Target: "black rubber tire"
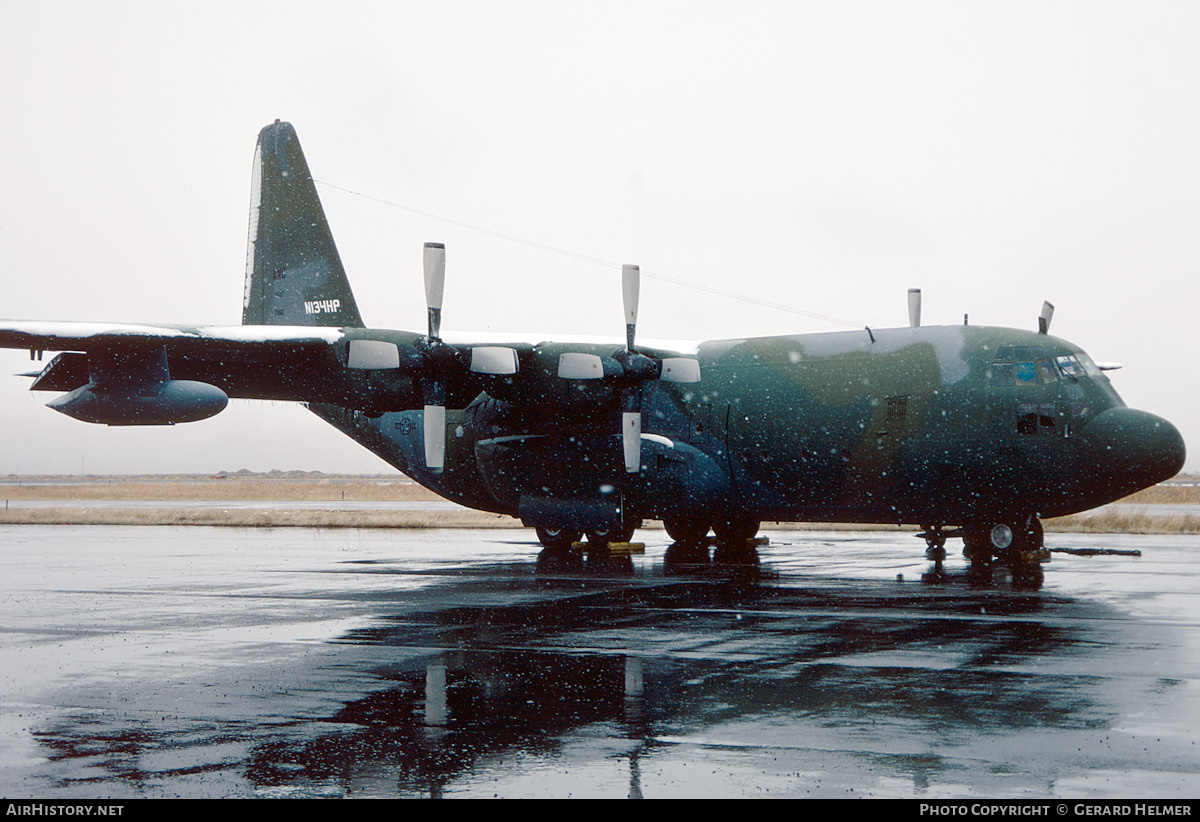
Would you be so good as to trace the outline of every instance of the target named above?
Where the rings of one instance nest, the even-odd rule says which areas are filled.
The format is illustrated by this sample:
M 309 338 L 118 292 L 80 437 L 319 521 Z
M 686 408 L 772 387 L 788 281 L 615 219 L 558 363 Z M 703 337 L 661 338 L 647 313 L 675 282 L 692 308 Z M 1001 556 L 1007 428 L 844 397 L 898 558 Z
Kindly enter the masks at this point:
M 737 544 L 748 542 L 756 536 L 761 524 L 758 520 L 754 520 L 729 518 L 716 521 L 714 528 L 719 543 Z
M 632 538 L 635 528 L 630 526 L 624 526 L 619 529 L 602 529 L 590 530 L 586 532 L 587 539 L 590 544 L 599 545 L 606 545 L 610 543 L 622 543 L 629 542 Z
M 546 548 L 557 549 L 569 549 L 575 542 L 579 541 L 582 535 L 581 531 L 560 527 L 547 526 L 535 528 L 540 543 Z
M 674 542 L 686 545 L 697 545 L 703 542 L 711 529 L 710 525 L 705 520 L 693 519 L 666 519 L 664 523 L 664 529 Z

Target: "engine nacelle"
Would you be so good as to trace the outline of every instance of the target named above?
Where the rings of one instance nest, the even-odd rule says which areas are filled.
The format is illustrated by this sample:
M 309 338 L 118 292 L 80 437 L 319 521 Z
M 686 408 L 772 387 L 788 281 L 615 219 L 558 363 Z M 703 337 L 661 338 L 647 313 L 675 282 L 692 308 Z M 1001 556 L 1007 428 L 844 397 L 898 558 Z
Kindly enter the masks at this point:
M 100 385 L 89 383 L 49 402 L 47 406 L 75 419 L 92 423 L 111 425 L 165 425 L 202 420 L 213 416 L 223 410 L 228 403 L 228 396 L 220 388 L 204 382 L 185 380 L 167 380 L 159 382 Z

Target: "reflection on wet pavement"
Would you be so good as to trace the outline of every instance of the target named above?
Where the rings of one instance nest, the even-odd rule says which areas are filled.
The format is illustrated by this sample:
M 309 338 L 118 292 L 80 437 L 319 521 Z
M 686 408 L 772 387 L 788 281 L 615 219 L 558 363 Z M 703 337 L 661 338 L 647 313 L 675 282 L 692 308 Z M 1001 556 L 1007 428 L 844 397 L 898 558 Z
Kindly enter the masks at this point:
M 1200 754 L 1193 743 L 1197 712 L 1194 567 L 1184 540 L 1122 537 L 1144 557 L 1070 558 L 1052 563 L 1041 591 L 1020 591 L 1007 584 L 972 585 L 951 560 L 943 584 L 921 584 L 921 554 L 906 535 L 776 534 L 757 574 L 663 575 L 661 543 L 620 574 L 536 575 L 533 548 L 507 532 L 397 533 L 23 527 L 6 529 L 3 658 L 3 789 L 8 796 L 912 796 L 1189 796 L 1200 786 Z M 1063 537 L 1083 548 L 1096 537 Z

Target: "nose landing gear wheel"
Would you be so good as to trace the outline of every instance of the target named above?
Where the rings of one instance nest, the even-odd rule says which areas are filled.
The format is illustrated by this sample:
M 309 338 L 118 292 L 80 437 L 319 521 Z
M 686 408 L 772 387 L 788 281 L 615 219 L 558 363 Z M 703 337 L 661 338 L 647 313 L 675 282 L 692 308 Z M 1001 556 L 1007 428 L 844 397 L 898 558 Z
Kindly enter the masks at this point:
M 1007 567 L 1012 575 L 1014 585 L 1021 587 L 1039 587 L 1044 577 L 1041 564 L 1050 558 L 1044 546 L 1044 533 L 1041 523 L 1035 515 L 1016 517 L 1009 521 L 967 525 L 963 530 L 964 547 L 963 552 L 971 563 L 970 573 L 975 576 L 990 576 L 992 567 L 997 564 Z
M 1003 523 L 992 525 L 989 531 L 989 541 L 994 551 L 997 555 L 1001 555 L 1013 545 L 1015 537 L 1013 527 Z
M 943 564 L 946 557 L 945 544 L 946 538 L 940 526 L 924 526 L 922 535 L 926 542 L 926 558 L 934 562 L 933 568 L 929 571 L 922 574 L 922 580 L 928 582 L 941 582 L 945 577 Z

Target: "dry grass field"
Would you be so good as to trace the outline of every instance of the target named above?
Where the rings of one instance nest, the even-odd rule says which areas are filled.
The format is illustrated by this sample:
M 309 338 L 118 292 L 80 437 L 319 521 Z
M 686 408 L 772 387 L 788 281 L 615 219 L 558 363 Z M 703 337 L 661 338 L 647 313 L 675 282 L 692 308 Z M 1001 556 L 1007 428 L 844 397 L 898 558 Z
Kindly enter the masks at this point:
M 236 474 L 217 477 L 180 476 L 82 477 L 1 477 L 0 496 L 6 501 L 0 512 L 0 524 L 25 524 L 218 525 L 252 527 L 465 528 L 520 528 L 522 523 L 512 517 L 468 510 L 346 510 L 336 506 L 341 501 L 435 501 L 441 498 L 403 477 L 336 476 L 313 474 Z M 1047 531 L 1099 533 L 1167 533 L 1200 534 L 1200 515 L 1148 513 L 1144 506 L 1200 505 L 1200 477 L 1181 477 L 1172 482 L 1142 491 L 1099 513 L 1074 515 L 1045 521 Z M 221 501 L 280 501 L 331 502 L 330 508 L 220 507 Z M 30 508 L 9 506 L 10 500 L 70 501 L 71 505 Z M 868 526 L 789 524 L 768 524 L 772 528 L 873 528 Z M 119 500 L 164 502 L 154 507 L 123 507 L 111 503 Z M 215 503 L 212 507 L 171 507 L 170 502 L 205 501 Z M 87 507 L 88 500 L 106 501 L 104 507 Z M 894 531 L 894 526 L 873 526 Z
M 235 475 L 219 477 L 179 476 L 143 476 L 87 478 L 63 477 L 9 477 L 8 482 L 21 484 L 3 486 L 2 496 L 9 499 L 120 500 L 170 500 L 338 501 L 437 500 L 437 495 L 406 478 L 319 475 L 299 476 L 284 474 L 277 476 L 257 474 Z
M 1200 534 L 1200 516 L 1193 514 L 1158 514 L 1148 512 L 1144 506 L 1182 505 L 1200 506 L 1200 476 L 1180 475 L 1173 480 L 1138 492 L 1095 514 L 1086 513 L 1047 520 L 1044 524 L 1047 531 L 1085 533 L 1153 533 Z
M 239 474 L 217 477 L 179 476 L 142 476 L 93 478 L 59 477 L 10 477 L 0 491 L 7 504 L 0 512 L 0 523 L 27 524 L 215 525 L 253 527 L 477 528 L 522 527 L 520 521 L 507 516 L 467 510 L 338 510 L 338 502 L 437 501 L 441 498 L 410 480 L 399 477 Z M 330 508 L 220 507 L 221 501 L 240 502 L 302 501 L 314 503 L 331 502 Z M 71 501 L 70 506 L 29 508 L 7 507 L 8 500 Z M 165 503 L 156 507 L 86 506 L 86 501 L 153 501 Z M 214 502 L 212 507 L 170 507 L 171 502 Z

